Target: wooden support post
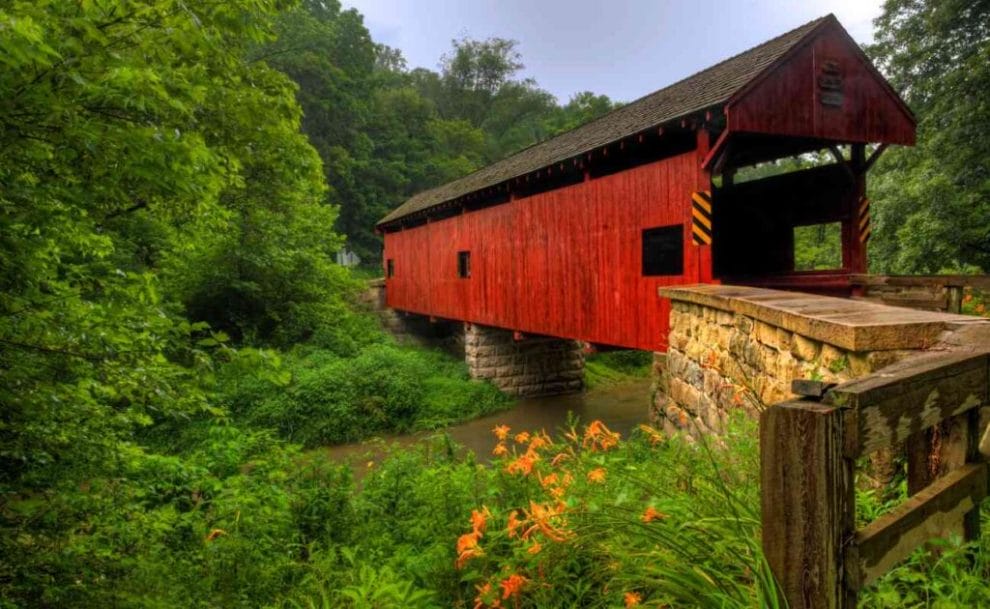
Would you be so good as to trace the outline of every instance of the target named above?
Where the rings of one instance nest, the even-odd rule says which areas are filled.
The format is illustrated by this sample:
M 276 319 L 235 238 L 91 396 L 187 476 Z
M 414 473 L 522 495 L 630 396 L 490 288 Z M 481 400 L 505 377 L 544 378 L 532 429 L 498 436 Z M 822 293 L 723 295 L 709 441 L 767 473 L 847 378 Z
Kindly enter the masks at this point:
M 712 138 L 706 128 L 699 128 L 696 132 L 697 159 L 699 163 L 696 176 L 695 190 L 711 193 L 712 189 L 711 173 L 704 165 L 705 160 L 709 153 Z M 700 245 L 690 249 L 696 257 L 697 281 L 704 283 L 712 283 L 714 278 L 712 263 L 712 245 Z M 691 202 L 687 201 L 685 207 L 689 225 L 691 221 Z M 718 209 L 714 208 L 712 213 L 717 215 Z
M 843 456 L 842 412 L 839 408 L 808 401 L 783 403 L 766 409 L 760 416 L 762 539 L 763 552 L 791 609 L 851 609 L 855 607 L 856 593 L 845 584 L 844 545 L 854 532 L 854 513 L 853 462 Z
M 867 273 L 867 244 L 860 240 L 858 228 L 856 211 L 860 200 L 866 195 L 866 169 L 865 148 L 864 144 L 852 144 L 851 149 L 851 157 L 850 161 L 853 171 L 854 188 L 848 200 L 847 218 L 843 222 L 843 236 L 846 241 L 844 264 L 852 273 Z M 853 294 L 861 297 L 864 294 Z
M 947 312 L 958 314 L 962 312 L 963 286 L 955 285 L 946 285 L 947 299 Z

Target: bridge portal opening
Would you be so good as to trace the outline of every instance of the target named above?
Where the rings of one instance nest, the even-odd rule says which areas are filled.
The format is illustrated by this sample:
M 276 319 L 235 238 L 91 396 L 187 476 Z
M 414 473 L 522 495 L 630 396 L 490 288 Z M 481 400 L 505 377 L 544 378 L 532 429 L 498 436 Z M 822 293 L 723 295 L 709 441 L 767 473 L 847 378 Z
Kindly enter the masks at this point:
M 763 138 L 759 141 L 739 142 L 735 154 L 730 154 L 719 179 L 713 181 L 712 255 L 713 275 L 724 283 L 773 287 L 793 287 L 837 296 L 848 289 L 844 281 L 850 274 L 865 271 L 865 245 L 856 213 L 862 196 L 866 167 L 862 160 L 865 150 L 863 145 L 849 145 L 844 153 L 839 144 L 817 141 L 794 142 L 788 138 Z

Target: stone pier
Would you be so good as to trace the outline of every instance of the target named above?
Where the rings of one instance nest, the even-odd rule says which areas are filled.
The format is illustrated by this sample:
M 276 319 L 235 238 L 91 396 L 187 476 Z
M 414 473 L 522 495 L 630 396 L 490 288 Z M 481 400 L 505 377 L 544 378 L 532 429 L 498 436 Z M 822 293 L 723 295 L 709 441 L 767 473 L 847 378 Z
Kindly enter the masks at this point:
M 555 395 L 581 391 L 584 383 L 584 355 L 579 341 L 537 336 L 516 337 L 512 331 L 475 324 L 467 324 L 464 340 L 465 359 L 472 378 L 488 380 L 505 393 L 517 396 Z
M 584 355 L 582 344 L 578 341 L 532 335 L 520 336 L 511 331 L 498 328 L 399 312 L 387 307 L 384 280 L 372 280 L 362 298 L 366 306 L 378 315 L 383 328 L 401 343 L 444 350 L 457 357 L 464 357 L 472 378 L 489 381 L 506 394 L 521 397 L 556 395 L 578 392 L 584 388 Z

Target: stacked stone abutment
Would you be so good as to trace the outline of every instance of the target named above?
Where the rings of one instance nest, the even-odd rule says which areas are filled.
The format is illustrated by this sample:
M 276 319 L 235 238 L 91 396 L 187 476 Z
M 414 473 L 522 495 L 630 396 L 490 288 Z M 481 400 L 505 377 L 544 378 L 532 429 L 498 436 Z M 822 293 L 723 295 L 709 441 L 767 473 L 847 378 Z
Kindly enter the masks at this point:
M 841 299 L 747 287 L 708 285 L 663 289 L 660 294 L 672 300 L 668 353 L 657 384 L 665 390 L 656 394 L 653 406 L 654 419 L 668 432 L 686 431 L 694 435 L 721 432 L 733 412 L 742 411 L 755 417 L 762 408 L 797 397 L 791 393 L 791 381 L 799 379 L 838 383 L 865 376 L 920 351 L 937 347 L 947 329 L 973 322 L 970 318 Z
M 579 391 L 583 388 L 584 368 L 584 355 L 579 341 L 537 336 L 528 336 L 517 339 L 512 331 L 470 323 L 466 329 L 464 342 L 465 360 L 472 378 L 488 380 L 506 394 L 519 396 L 555 395 Z

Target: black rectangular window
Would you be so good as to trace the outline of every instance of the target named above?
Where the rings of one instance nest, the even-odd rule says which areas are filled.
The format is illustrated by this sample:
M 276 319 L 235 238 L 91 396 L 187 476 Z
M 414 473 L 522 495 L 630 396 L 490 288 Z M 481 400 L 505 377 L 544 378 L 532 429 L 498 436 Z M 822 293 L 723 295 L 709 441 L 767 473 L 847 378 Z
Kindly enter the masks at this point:
M 682 275 L 684 271 L 683 266 L 683 240 L 684 226 L 679 224 L 670 226 L 646 229 L 642 233 L 642 272 L 644 276 Z
M 388 259 L 386 263 L 386 271 L 387 277 L 393 277 L 395 269 L 394 268 L 394 259 Z
M 458 266 L 458 276 L 461 278 L 468 278 L 471 276 L 470 257 L 470 251 L 460 251 L 457 256 Z

